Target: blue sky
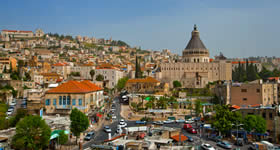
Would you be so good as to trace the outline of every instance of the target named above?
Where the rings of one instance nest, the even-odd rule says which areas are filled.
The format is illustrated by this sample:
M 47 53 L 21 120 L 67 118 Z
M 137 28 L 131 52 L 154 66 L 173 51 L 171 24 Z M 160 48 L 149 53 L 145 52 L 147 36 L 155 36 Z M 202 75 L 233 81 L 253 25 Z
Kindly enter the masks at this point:
M 34 30 L 40 27 L 46 32 L 74 35 L 93 36 L 99 38 L 110 38 L 123 40 L 133 46 L 140 46 L 144 49 L 162 50 L 166 48 L 176 53 L 180 54 L 187 44 L 194 24 L 197 24 L 203 42 L 210 51 L 211 56 L 217 55 L 221 51 L 225 56 L 230 57 L 265 56 L 280 56 L 280 1 L 278 0 L 140 0 L 56 0 L 10 0 L 1 2 L 0 10 L 1 18 L 0 25 L 0 29 Z

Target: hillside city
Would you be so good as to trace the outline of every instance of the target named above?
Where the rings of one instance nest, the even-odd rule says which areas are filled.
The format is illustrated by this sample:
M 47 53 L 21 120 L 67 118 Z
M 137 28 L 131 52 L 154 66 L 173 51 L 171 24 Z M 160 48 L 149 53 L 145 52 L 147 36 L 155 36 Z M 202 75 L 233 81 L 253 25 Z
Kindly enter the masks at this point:
M 35 150 L 40 149 L 81 149 L 94 150 L 98 149 L 159 150 L 203 149 L 207 150 L 222 149 L 244 149 L 261 150 L 280 149 L 280 57 L 264 57 L 232 58 L 224 55 L 222 51 L 214 57 L 210 57 L 211 50 L 203 43 L 204 39 L 200 38 L 199 25 L 195 25 L 190 29 L 186 29 L 186 38 L 190 40 L 185 42 L 186 48 L 182 47 L 181 53 L 177 54 L 168 49 L 158 51 L 131 46 L 121 39 L 91 37 L 78 35 L 74 36 L 55 33 L 45 33 L 43 29 L 29 29 L 33 31 L 2 29 L 0 37 L 0 150 L 21 149 Z

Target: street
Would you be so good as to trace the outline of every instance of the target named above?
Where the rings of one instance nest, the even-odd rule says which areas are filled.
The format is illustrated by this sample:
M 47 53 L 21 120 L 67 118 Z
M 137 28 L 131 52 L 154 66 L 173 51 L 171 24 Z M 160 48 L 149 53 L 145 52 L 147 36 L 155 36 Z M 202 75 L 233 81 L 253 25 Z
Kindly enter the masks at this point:
M 222 148 L 217 146 L 216 142 L 213 141 L 206 138 L 200 138 L 200 135 L 198 134 L 193 134 L 189 133 L 185 130 L 182 130 L 182 134 L 186 136 L 190 136 L 195 140 L 192 142 L 188 142 L 188 145 L 196 146 L 200 146 L 202 143 L 206 143 L 210 144 L 217 149 L 224 149 Z M 83 147 L 84 149 L 90 147 L 90 145 L 95 144 L 102 144 L 104 140 L 107 140 L 108 138 L 108 133 L 107 133 L 101 128 L 100 130 L 95 133 L 95 138 L 83 144 Z M 117 118 L 109 125 L 112 131 L 111 134 L 113 138 L 115 133 L 116 135 L 117 126 L 119 123 L 120 119 L 123 119 L 120 114 L 121 110 L 121 105 L 117 97 L 114 98 L 114 99 L 116 107 L 116 110 L 114 111 Z M 184 123 L 171 123 L 169 124 L 163 124 L 162 126 L 170 127 L 175 128 L 183 128 Z M 124 121 L 127 123 L 127 127 L 131 127 L 140 126 L 135 123 L 137 121 Z M 244 145 L 246 146 L 238 147 L 242 150 L 246 150 L 248 149 L 248 145 Z M 193 123 L 192 126 L 197 129 L 199 128 L 194 124 Z M 237 148 L 236 147 L 232 142 L 233 149 Z M 148 122 L 148 124 L 151 124 L 153 122 Z

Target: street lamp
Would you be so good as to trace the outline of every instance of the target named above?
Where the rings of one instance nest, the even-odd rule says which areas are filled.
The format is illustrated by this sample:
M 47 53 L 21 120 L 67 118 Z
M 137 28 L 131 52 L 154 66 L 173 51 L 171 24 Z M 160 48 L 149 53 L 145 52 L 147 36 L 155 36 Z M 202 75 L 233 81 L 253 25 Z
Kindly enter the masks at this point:
M 239 135 L 238 128 L 239 126 L 243 126 L 243 124 L 240 124 L 236 123 L 238 124 L 233 124 L 231 125 L 235 125 L 237 129 L 237 133 L 236 142 L 238 142 L 238 133 Z M 239 143 L 237 143 L 237 150 L 239 150 Z

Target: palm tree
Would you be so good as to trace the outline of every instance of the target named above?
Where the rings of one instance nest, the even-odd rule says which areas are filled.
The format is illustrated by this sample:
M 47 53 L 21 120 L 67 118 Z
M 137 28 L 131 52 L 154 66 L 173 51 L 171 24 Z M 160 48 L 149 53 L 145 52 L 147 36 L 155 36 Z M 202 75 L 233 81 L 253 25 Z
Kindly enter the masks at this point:
M 145 104 L 146 108 L 150 108 L 154 109 L 155 107 L 155 97 L 154 96 L 150 96 L 150 100 Z
M 95 70 L 90 70 L 90 74 L 93 81 L 93 78 L 95 74 Z
M 158 100 L 156 104 L 158 108 L 165 109 L 166 109 L 168 103 L 168 99 L 165 97 L 160 97 L 160 99 Z
M 192 116 L 192 112 L 193 108 L 192 104 L 189 100 L 187 101 L 188 103 L 187 109 L 189 109 L 191 113 L 191 117 Z

